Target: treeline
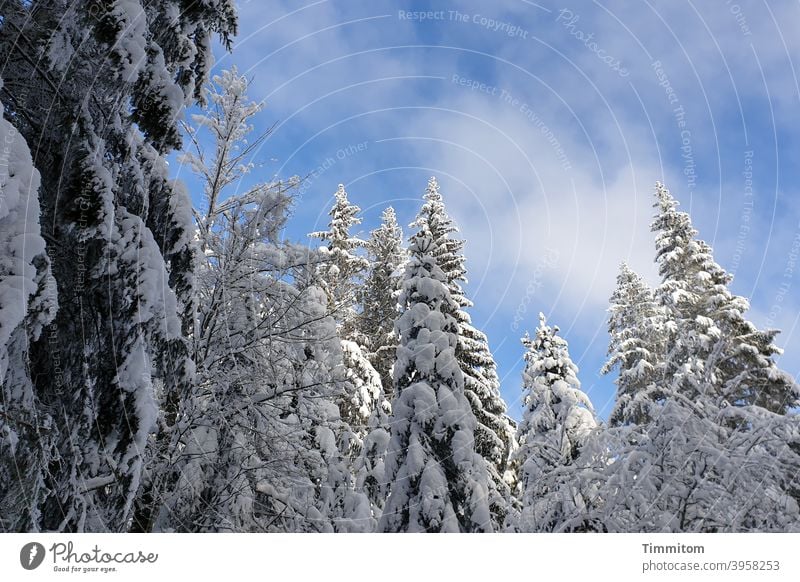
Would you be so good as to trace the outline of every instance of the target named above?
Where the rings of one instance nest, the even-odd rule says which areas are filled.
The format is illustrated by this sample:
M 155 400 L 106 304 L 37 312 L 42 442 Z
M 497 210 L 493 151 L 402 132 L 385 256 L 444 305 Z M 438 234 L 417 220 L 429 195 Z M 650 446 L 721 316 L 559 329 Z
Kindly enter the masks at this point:
M 0 43 L 3 159 L 0 164 L 0 526 L 5 531 L 469 532 L 790 531 L 800 530 L 800 430 L 796 413 L 800 392 L 793 378 L 775 366 L 775 330 L 761 331 L 745 318 L 748 301 L 729 292 L 730 279 L 664 186 L 657 184 L 653 228 L 661 282 L 654 290 L 623 263 L 609 311 L 610 347 L 604 372 L 616 374 L 617 400 L 607 424 L 597 419 L 564 340 L 542 315 L 534 335 L 525 337 L 524 410 L 519 426 L 508 416 L 488 338 L 471 323 L 464 250 L 435 179 L 430 180 L 407 240 L 391 207 L 365 241 L 353 234 L 361 211 L 339 186 L 327 230 L 313 233 L 319 248 L 287 241 L 281 236 L 302 180 L 245 181 L 268 134 L 253 135 L 252 120 L 262 107 L 247 96 L 248 81 L 233 68 L 206 82 L 213 34 L 227 44 L 237 28 L 232 1 L 164 2 L 5 2 L 0 9 Z M 177 149 L 203 191 L 192 192 L 170 177 L 165 156 Z M 205 110 L 180 123 L 184 109 L 197 101 Z

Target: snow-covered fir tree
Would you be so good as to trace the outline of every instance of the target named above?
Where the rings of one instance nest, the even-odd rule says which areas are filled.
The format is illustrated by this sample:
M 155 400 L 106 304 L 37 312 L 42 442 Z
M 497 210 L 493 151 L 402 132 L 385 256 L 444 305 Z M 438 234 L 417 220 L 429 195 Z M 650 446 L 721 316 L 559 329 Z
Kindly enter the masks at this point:
M 380 517 L 387 494 L 387 487 L 384 478 L 384 459 L 389 439 L 389 420 L 391 413 L 391 404 L 384 394 L 380 377 L 357 343 L 349 340 L 342 340 L 341 345 L 344 357 L 345 375 L 346 381 L 343 387 L 344 395 L 339 404 L 342 418 L 346 424 L 341 441 L 341 448 L 348 456 L 357 490 L 369 499 L 372 517 L 376 521 Z
M 797 390 L 792 379 L 777 368 L 773 359 L 775 331 L 761 332 L 743 317 L 748 301 L 729 292 L 730 276 L 713 260 L 711 248 L 697 237 L 688 214 L 676 211 L 677 203 L 663 186 L 657 183 L 655 222 L 657 258 L 663 281 L 654 294 L 665 325 L 644 319 L 632 337 L 665 347 L 661 361 L 656 357 L 644 375 L 654 388 L 646 388 L 646 415 L 633 415 L 603 434 L 606 466 L 594 465 L 600 480 L 596 518 L 610 531 L 793 531 L 800 527 L 796 494 L 797 452 L 792 445 L 798 433 L 798 418 L 786 409 L 795 405 Z M 624 352 L 625 335 L 612 336 L 612 348 L 616 348 L 621 379 L 639 379 L 640 360 Z M 644 299 L 640 307 L 653 311 L 641 289 L 628 296 Z M 612 307 L 612 312 L 621 315 L 627 310 Z M 618 308 L 627 301 L 618 293 Z M 664 335 L 651 333 L 663 329 Z
M 455 316 L 458 306 L 448 291 L 447 277 L 438 264 L 439 249 L 429 229 L 423 224 L 411 240 L 400 302 L 404 309 L 395 327 L 400 338 L 394 370 L 395 391 L 389 448 L 386 459 L 386 479 L 391 489 L 379 525 L 380 530 L 386 532 L 492 532 L 486 462 L 475 450 L 475 434 L 477 422 L 464 392 L 464 375 L 456 357 L 459 329 Z
M 391 399 L 392 379 L 391 371 L 395 356 L 397 337 L 394 332 L 394 323 L 398 315 L 398 300 L 402 279 L 402 270 L 406 257 L 403 241 L 402 229 L 398 224 L 394 209 L 390 207 L 383 211 L 381 226 L 372 231 L 365 246 L 368 252 L 369 268 L 360 294 L 361 310 L 357 323 L 359 341 L 364 345 L 369 359 L 378 373 L 387 398 Z
M 328 230 L 311 233 L 310 237 L 318 239 L 325 243 L 320 249 L 323 258 L 318 268 L 321 283 L 328 294 L 330 310 L 342 329 L 344 338 L 350 338 L 354 328 L 356 315 L 357 286 L 369 266 L 369 261 L 358 252 L 365 247 L 365 241 L 355 236 L 350 232 L 353 227 L 361 223 L 361 219 L 358 215 L 361 209 L 349 201 L 344 185 L 340 184 L 334 196 L 334 204 L 329 213 L 330 219 Z
M 558 335 L 558 328 L 547 325 L 544 315 L 540 314 L 540 323 L 533 338 L 522 338 L 526 349 L 523 377 L 524 401 L 523 417 L 518 429 L 519 448 L 515 454 L 522 505 L 518 529 L 525 532 L 586 531 L 597 529 L 596 524 L 589 523 L 585 517 L 594 495 L 579 460 L 583 449 L 593 437 L 598 426 L 589 397 L 581 390 L 576 367 L 569 356 L 567 342 Z
M 406 255 L 402 240 L 402 231 L 397 222 L 394 209 L 390 207 L 383 212 L 381 226 L 373 231 L 365 245 L 368 254 L 369 266 L 363 285 L 358 295 L 362 308 L 356 319 L 355 342 L 350 342 L 351 360 L 357 363 L 359 355 L 367 358 L 371 366 L 357 365 L 351 379 L 354 383 L 373 387 L 372 403 L 366 406 L 368 399 L 361 397 L 364 412 L 368 412 L 367 431 L 359 436 L 359 453 L 354 466 L 357 485 L 369 498 L 376 518 L 380 517 L 387 494 L 387 485 L 384 480 L 384 458 L 389 440 L 389 429 L 388 420 L 391 410 L 390 402 L 393 394 L 392 370 L 397 342 L 394 325 L 398 315 L 398 300 L 402 278 L 402 269 Z M 375 387 L 380 387 L 381 393 L 376 392 Z
M 343 418 L 351 420 L 353 432 L 362 439 L 369 431 L 370 419 L 377 418 L 383 422 L 390 411 L 390 405 L 384 396 L 380 378 L 376 370 L 365 356 L 361 347 L 357 343 L 350 340 L 341 340 L 346 376 L 350 384 L 349 391 L 341 405 Z
M 4 64 L 3 104 L 28 143 L 41 178 L 40 197 L 47 251 L 57 285 L 59 309 L 50 333 L 31 343 L 27 357 L 38 372 L 33 380 L 40 407 L 58 412 L 49 430 L 58 450 L 43 475 L 46 493 L 21 521 L 31 528 L 61 531 L 126 531 L 138 493 L 149 437 L 157 426 L 159 405 L 155 387 L 169 400 L 178 400 L 191 382 L 192 368 L 182 326 L 181 286 L 190 285 L 191 274 L 179 272 L 186 267 L 183 242 L 188 234 L 179 210 L 186 207 L 181 194 L 160 178 L 165 167 L 163 154 L 181 144 L 177 120 L 184 106 L 198 97 L 211 60 L 211 37 L 219 35 L 225 44 L 236 29 L 235 8 L 229 0 L 187 4 L 174 0 L 147 3 L 134 0 L 98 3 L 8 1 L 2 5 L 0 56 Z
M 360 332 L 363 313 L 358 304 L 364 279 L 370 266 L 369 260 L 359 252 L 367 246 L 365 242 L 351 233 L 351 229 L 361 223 L 360 208 L 349 201 L 345 188 L 341 183 L 334 197 L 335 201 L 329 213 L 331 219 L 327 230 L 309 234 L 325 243 L 320 249 L 321 257 L 314 280 L 327 292 L 329 311 L 337 322 L 341 341 L 347 380 L 339 404 L 344 430 L 338 437 L 341 449 L 345 451 L 351 461 L 355 480 L 368 488 L 367 492 L 372 502 L 374 516 L 379 515 L 384 496 L 370 476 L 382 463 L 381 459 L 383 452 L 377 445 L 387 440 L 379 433 L 387 430 L 387 414 L 390 408 L 380 376 L 369 357 L 369 348 L 364 345 L 368 338 Z M 370 446 L 365 450 L 363 446 L 368 434 L 375 430 L 380 431 L 370 439 Z M 384 289 L 389 295 L 392 290 Z
M 486 335 L 472 325 L 468 314 L 461 309 L 458 315 L 460 331 L 456 354 L 459 363 L 465 371 L 465 393 L 478 423 L 475 435 L 476 450 L 486 460 L 489 477 L 490 507 L 494 528 L 498 531 L 514 521 L 519 510 L 513 491 L 516 481 L 516 477 L 511 467 L 511 459 L 517 449 L 516 424 L 507 414 L 507 407 L 500 394 L 500 383 L 494 358 L 490 351 Z
M 458 229 L 446 210 L 436 179 L 432 177 L 429 181 L 424 196 L 424 203 L 412 226 L 425 229 L 429 232 L 436 246 L 436 259 L 445 274 L 448 289 L 458 308 L 454 314 L 459 328 L 456 350 L 456 357 L 460 367 L 464 373 L 465 393 L 478 423 L 475 435 L 476 449 L 486 460 L 489 473 L 490 505 L 494 529 L 499 530 L 516 511 L 511 485 L 514 477 L 509 470 L 510 456 L 515 447 L 515 425 L 506 413 L 507 408 L 500 394 L 500 385 L 493 356 L 489 348 L 487 336 L 473 325 L 468 310 L 473 303 L 467 298 L 462 286 L 466 281 L 466 269 L 463 251 L 465 241 L 454 237 L 458 233 Z
M 660 399 L 658 388 L 665 349 L 665 340 L 667 331 L 663 308 L 656 304 L 652 291 L 643 278 L 623 262 L 617 278 L 617 286 L 611 297 L 608 324 L 610 339 L 607 361 L 601 372 L 606 374 L 618 369 L 616 401 L 609 420 L 611 425 L 646 423 L 650 417 L 650 405 Z
M 678 203 L 664 186 L 656 184 L 656 215 L 651 229 L 656 232 L 656 256 L 662 281 L 655 293 L 657 301 L 665 310 L 670 333 L 663 375 L 664 383 L 690 399 L 709 392 L 721 405 L 723 401 L 733 405 L 755 404 L 773 412 L 784 413 L 800 403 L 800 390 L 792 378 L 776 366 L 774 356 L 781 351 L 773 342 L 778 330 L 761 331 L 745 318 L 744 313 L 749 307 L 747 299 L 732 294 L 728 287 L 733 277 L 714 261 L 711 246 L 699 239 L 688 214 L 677 210 Z

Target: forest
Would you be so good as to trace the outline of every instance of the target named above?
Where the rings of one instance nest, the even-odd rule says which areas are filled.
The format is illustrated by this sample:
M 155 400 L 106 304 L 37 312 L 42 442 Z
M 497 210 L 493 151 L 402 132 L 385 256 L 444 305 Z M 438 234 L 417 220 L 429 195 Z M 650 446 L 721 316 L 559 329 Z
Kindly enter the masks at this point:
M 800 386 L 776 364 L 778 330 L 760 329 L 748 319 L 749 300 L 730 291 L 731 278 L 664 183 L 653 188 L 653 255 L 661 280 L 655 287 L 622 262 L 608 306 L 608 358 L 602 372 L 615 378 L 616 400 L 608 420 L 597 415 L 557 325 L 541 313 L 518 345 L 524 358 L 522 418 L 510 417 L 487 335 L 472 323 L 464 243 L 435 177 L 408 188 L 422 195 L 414 223 L 400 226 L 394 208 L 384 208 L 381 225 L 360 239 L 358 195 L 338 185 L 326 230 L 311 232 L 307 241 L 290 241 L 284 234 L 304 178 L 261 176 L 251 159 L 270 134 L 254 132 L 253 119 L 263 107 L 235 66 L 211 76 L 213 42 L 231 48 L 238 26 L 233 0 L 76 2 L 0 1 L 0 413 L 0 532 L 800 532 Z M 167 158 L 175 154 L 200 190 L 174 178 Z M 329 175 L 312 187 L 325 189 Z

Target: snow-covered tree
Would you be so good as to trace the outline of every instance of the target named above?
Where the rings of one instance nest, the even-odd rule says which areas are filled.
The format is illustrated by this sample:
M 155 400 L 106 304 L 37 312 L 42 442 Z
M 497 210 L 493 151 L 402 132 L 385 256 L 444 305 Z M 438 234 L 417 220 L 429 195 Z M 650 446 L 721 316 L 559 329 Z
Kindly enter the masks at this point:
M 663 185 L 658 183 L 656 187 L 656 216 L 651 228 L 656 232 L 656 257 L 662 282 L 655 292 L 657 302 L 664 307 L 670 331 L 663 375 L 664 381 L 689 399 L 710 392 L 716 399 L 734 405 L 755 404 L 774 412 L 784 413 L 800 403 L 800 390 L 792 377 L 777 368 L 773 357 L 781 351 L 773 342 L 778 330 L 761 331 L 743 316 L 750 305 L 745 298 L 731 294 L 728 287 L 733 277 L 714 261 L 711 246 L 697 238 L 688 213 L 677 211 L 677 202 Z
M 406 257 L 403 241 L 402 229 L 398 224 L 394 209 L 390 207 L 383 212 L 381 226 L 372 231 L 370 237 L 365 246 L 368 252 L 369 269 L 359 296 L 362 308 L 357 321 L 358 337 L 375 369 L 378 373 L 387 398 L 391 399 L 392 379 L 391 371 L 395 356 L 397 338 L 394 332 L 394 323 L 398 315 L 398 300 L 402 279 L 402 270 Z
M 526 365 L 523 373 L 524 399 L 523 418 L 518 428 L 519 448 L 515 454 L 519 485 L 521 490 L 522 510 L 518 526 L 521 531 L 532 532 L 577 531 L 597 529 L 584 518 L 593 497 L 593 493 L 578 461 L 584 448 L 593 436 L 598 424 L 588 397 L 581 389 L 576 366 L 569 356 L 567 342 L 558 335 L 558 328 L 547 325 L 544 315 L 540 314 L 540 323 L 534 338 L 524 337 L 523 342 L 527 350 L 525 356 Z
M 492 532 L 486 462 L 475 450 L 476 420 L 464 392 L 464 375 L 455 356 L 459 331 L 455 315 L 459 307 L 449 293 L 446 275 L 438 265 L 439 250 L 430 231 L 423 225 L 411 241 L 400 302 L 405 307 L 395 327 L 400 338 L 394 371 L 395 397 L 392 405 L 391 438 L 386 459 L 386 479 L 391 489 L 379 525 L 380 530 L 386 532 Z
M 665 349 L 666 325 L 663 308 L 656 304 L 652 291 L 643 278 L 634 272 L 626 263 L 622 263 L 617 279 L 617 286 L 611 297 L 608 325 L 610 340 L 607 361 L 601 372 L 606 374 L 618 369 L 616 401 L 609 420 L 611 425 L 628 424 L 645 424 L 650 417 L 649 406 L 659 399 L 658 386 Z
M 390 207 L 383 212 L 381 226 L 373 231 L 365 245 L 368 255 L 369 267 L 362 287 L 358 294 L 361 310 L 357 317 L 354 336 L 358 343 L 350 342 L 351 361 L 357 365 L 351 367 L 351 381 L 357 385 L 372 386 L 373 399 L 371 404 L 363 408 L 363 412 L 368 414 L 367 431 L 359 435 L 359 454 L 355 461 L 354 469 L 358 489 L 368 495 L 375 518 L 380 518 L 387 494 L 384 459 L 389 440 L 389 429 L 388 420 L 391 410 L 390 402 L 393 395 L 392 371 L 397 343 L 394 325 L 398 315 L 398 300 L 402 278 L 402 268 L 405 261 L 405 251 L 402 245 L 402 231 L 397 222 L 394 209 Z M 358 365 L 358 356 L 367 358 L 371 366 Z M 375 388 L 381 389 L 380 395 Z
M 341 340 L 345 378 L 338 404 L 342 421 L 341 430 L 338 434 L 340 448 L 347 456 L 354 479 L 362 493 L 368 496 L 376 518 L 380 515 L 386 493 L 381 481 L 377 480 L 382 470 L 386 444 L 388 440 L 388 421 L 392 406 L 385 396 L 379 375 L 365 355 L 361 346 L 350 340 Z
M 355 328 L 351 335 L 356 341 L 342 340 L 348 376 L 355 389 L 350 391 L 350 403 L 360 402 L 361 418 L 366 420 L 366 424 L 356 423 L 353 427 L 358 446 L 350 448 L 358 454 L 353 462 L 357 488 L 369 498 L 374 518 L 380 518 L 387 494 L 384 459 L 389 440 L 388 418 L 391 413 L 390 403 L 393 391 L 392 370 L 397 342 L 393 327 L 398 314 L 398 299 L 402 277 L 402 266 L 405 260 L 405 251 L 402 245 L 402 232 L 397 222 L 394 210 L 390 207 L 384 211 L 381 226 L 373 231 L 364 246 L 368 253 L 369 266 L 363 285 L 357 294 L 362 307 L 355 320 Z M 344 413 L 343 417 L 357 420 L 355 416 Z
M 795 531 L 800 527 L 796 494 L 798 417 L 786 412 L 797 403 L 797 388 L 792 378 L 777 368 L 772 356 L 779 352 L 772 342 L 777 331 L 761 332 L 743 316 L 748 301 L 729 292 L 730 276 L 713 260 L 711 248 L 697 237 L 688 214 L 676 211 L 677 203 L 663 186 L 657 183 L 655 222 L 657 258 L 663 281 L 653 294 L 659 311 L 654 312 L 647 293 L 637 283 L 629 294 L 618 293 L 611 317 L 616 316 L 617 330 L 639 328 L 631 334 L 612 335 L 612 364 L 620 367 L 620 379 L 636 391 L 618 422 L 602 435 L 605 464 L 594 463 L 597 485 L 596 517 L 610 531 Z M 662 351 L 664 355 L 642 363 L 643 354 Z M 656 314 L 656 319 L 642 318 L 644 311 Z M 623 323 L 629 313 L 636 313 L 630 324 Z M 637 385 L 643 377 L 649 386 Z M 629 406 L 638 399 L 642 407 Z M 638 309 L 630 310 L 639 299 Z
M 297 272 L 316 260 L 306 249 L 280 240 L 296 180 L 261 182 L 241 189 L 241 179 L 251 170 L 255 144 L 263 143 L 264 133 L 251 140 L 252 120 L 262 107 L 247 97 L 247 80 L 233 69 L 216 76 L 208 94 L 208 111 L 192 117 L 199 130 L 189 129 L 194 149 L 181 157 L 202 180 L 205 205 L 195 211 L 198 245 L 202 251 L 197 277 L 197 321 L 193 334 L 194 359 L 197 363 L 197 386 L 182 403 L 179 428 L 170 446 L 168 464 L 153 471 L 167 475 L 160 482 L 162 505 L 154 525 L 155 529 L 187 531 L 366 531 L 375 526 L 366 497 L 355 492 L 346 450 L 340 450 L 341 435 L 350 435 L 350 426 L 342 421 L 337 403 L 343 400 L 349 374 L 324 294 L 315 285 L 296 286 Z M 212 145 L 206 150 L 204 130 L 211 134 Z M 372 398 L 369 385 L 358 392 Z
M 339 400 L 339 407 L 344 424 L 340 447 L 348 456 L 357 491 L 365 495 L 370 503 L 372 517 L 375 521 L 380 517 L 387 494 L 387 488 L 384 479 L 384 459 L 389 439 L 389 418 L 391 414 L 391 406 L 384 394 L 383 387 L 378 373 L 364 355 L 360 345 L 349 340 L 342 340 L 343 362 L 345 370 L 344 396 Z
M 47 329 L 57 310 L 57 290 L 50 271 L 50 261 L 45 251 L 45 242 L 40 231 L 39 174 L 34 167 L 27 144 L 11 123 L 3 118 L 4 108 L 0 102 L 0 143 L 4 144 L 0 157 L 0 530 L 5 531 L 29 531 L 37 529 L 36 516 L 39 505 L 46 494 L 45 473 L 47 467 L 57 456 L 53 450 L 56 443 L 52 429 L 54 422 L 51 412 L 40 404 L 31 376 L 35 369 L 29 359 L 29 343 L 51 332 Z
M 341 340 L 347 379 L 350 384 L 349 389 L 340 407 L 342 411 L 342 417 L 349 420 L 354 435 L 361 440 L 369 431 L 370 420 L 374 417 L 378 419 L 385 418 L 390 411 L 390 405 L 384 396 L 382 386 L 377 372 L 369 361 L 365 357 L 361 348 L 357 343 L 349 340 Z
M 766 532 L 798 531 L 800 527 L 797 498 L 793 495 L 797 482 L 798 456 L 791 446 L 798 427 L 796 418 L 773 413 L 756 406 L 719 406 L 705 393 L 691 400 L 668 388 L 661 402 L 651 407 L 651 417 L 646 424 L 616 426 L 602 432 L 593 452 L 585 451 L 581 461 L 592 468 L 594 501 L 587 514 L 592 522 L 602 523 L 607 532 Z
M 484 333 L 473 326 L 467 313 L 461 309 L 458 314 L 460 332 L 456 356 L 465 373 L 465 393 L 478 423 L 475 433 L 476 450 L 486 460 L 489 477 L 489 496 L 493 527 L 498 531 L 514 519 L 519 509 L 512 491 L 515 480 L 510 461 L 517 447 L 515 422 L 507 415 L 507 407 L 500 394 L 500 383 L 494 358 L 489 349 L 488 340 Z
M 369 267 L 362 287 L 358 294 L 361 310 L 357 317 L 354 336 L 358 342 L 351 342 L 352 361 L 357 364 L 357 356 L 366 357 L 371 366 L 363 364 L 351 366 L 351 381 L 357 385 L 372 386 L 372 402 L 362 410 L 369 415 L 365 432 L 358 435 L 360 451 L 354 465 L 357 487 L 369 497 L 374 517 L 380 518 L 388 492 L 384 478 L 385 470 L 384 460 L 389 440 L 389 427 L 388 420 L 391 413 L 390 402 L 393 396 L 392 368 L 394 364 L 397 340 L 393 325 L 399 314 L 398 301 L 402 279 L 402 270 L 406 256 L 403 246 L 402 231 L 397 221 L 394 209 L 390 207 L 383 212 L 381 225 L 371 233 L 365 245 L 368 255 Z
M 514 500 L 510 483 L 509 460 L 515 445 L 515 425 L 506 413 L 507 408 L 500 394 L 500 385 L 496 370 L 496 365 L 485 334 L 475 327 L 467 310 L 472 306 L 461 285 L 466 283 L 466 262 L 463 252 L 465 241 L 453 237 L 458 234 L 458 229 L 446 210 L 436 179 L 430 178 L 424 196 L 424 203 L 412 226 L 428 230 L 435 244 L 435 258 L 445 274 L 446 284 L 452 298 L 458 307 L 454 314 L 459 330 L 455 354 L 460 367 L 464 373 L 465 393 L 478 423 L 475 434 L 476 450 L 486 460 L 489 473 L 490 503 L 493 525 L 498 530 L 502 528 L 510 512 L 514 512 Z
M 286 354 L 279 352 L 277 360 L 287 368 L 291 366 L 294 372 L 286 377 L 290 382 L 285 389 L 293 396 L 287 406 L 281 406 L 283 423 L 278 426 L 287 431 L 285 440 L 292 448 L 296 457 L 287 475 L 276 476 L 270 483 L 271 490 L 281 484 L 281 494 L 274 497 L 275 501 L 286 499 L 306 512 L 302 516 L 294 509 L 296 525 L 283 525 L 282 531 L 324 531 L 357 532 L 374 531 L 375 523 L 368 497 L 354 487 L 351 458 L 341 448 L 341 436 L 352 428 L 342 419 L 339 404 L 344 394 L 352 388 L 347 370 L 343 365 L 342 343 L 337 336 L 336 321 L 327 313 L 326 295 L 322 289 L 313 286 L 299 292 L 301 298 L 287 323 L 288 337 L 301 337 L 304 341 Z M 294 328 L 302 333 L 294 336 Z M 317 519 L 310 519 L 315 511 Z
M 229 0 L 187 4 L 177 0 L 88 3 L 10 1 L 0 8 L 0 57 L 4 64 L 2 98 L 6 111 L 28 143 L 41 178 L 40 198 L 47 251 L 58 289 L 59 308 L 50 333 L 31 343 L 27 358 L 36 365 L 35 390 L 41 407 L 56 412 L 51 432 L 57 442 L 58 458 L 47 465 L 45 495 L 24 521 L 29 527 L 60 531 L 126 531 L 140 487 L 147 441 L 157 425 L 156 385 L 171 400 L 178 400 L 192 378 L 181 318 L 185 314 L 178 286 L 190 284 L 191 274 L 179 272 L 185 265 L 181 194 L 161 180 L 164 154 L 181 143 L 176 121 L 185 105 L 197 98 L 211 60 L 211 37 L 219 34 L 225 44 L 236 30 L 235 8 Z M 154 180 L 166 187 L 153 190 Z
M 350 339 L 354 329 L 356 314 L 357 286 L 369 266 L 368 260 L 357 252 L 366 245 L 363 240 L 351 234 L 351 229 L 362 222 L 358 215 L 361 209 L 349 201 L 343 184 L 339 184 L 337 192 L 334 194 L 335 202 L 329 213 L 331 219 L 327 230 L 310 233 L 310 237 L 319 239 L 325 244 L 321 247 L 322 261 L 318 268 L 320 281 L 328 296 L 330 310 L 341 327 L 343 338 Z
M 341 447 L 354 461 L 361 456 L 363 441 L 369 431 L 370 420 L 380 423 L 379 418 L 384 417 L 389 406 L 384 394 L 381 378 L 368 357 L 368 348 L 363 345 L 365 339 L 359 332 L 360 315 L 357 304 L 360 294 L 359 289 L 369 266 L 369 260 L 358 252 L 366 247 L 366 242 L 351 234 L 351 229 L 361 223 L 360 208 L 349 201 L 344 185 L 340 184 L 334 196 L 335 202 L 329 213 L 331 219 L 327 230 L 310 233 L 310 237 L 319 239 L 325 244 L 319 249 L 321 257 L 314 279 L 326 291 L 329 311 L 336 321 L 344 355 L 347 380 L 339 405 L 345 429 L 339 437 Z M 379 462 L 376 456 L 372 462 Z M 371 463 L 362 458 L 362 462 Z
M 187 411 L 187 420 L 192 418 L 178 465 L 181 469 L 176 494 L 167 500 L 158 529 L 176 529 L 183 531 L 283 531 L 297 532 L 372 531 L 374 522 L 367 497 L 355 491 L 347 457 L 339 448 L 338 437 L 345 431 L 336 402 L 346 381 L 335 321 L 327 314 L 326 297 L 322 290 L 313 286 L 300 290 L 276 280 L 273 297 L 266 297 L 267 308 L 258 315 L 270 334 L 257 343 L 258 349 L 233 351 L 228 360 L 240 360 L 241 373 L 231 375 L 234 381 L 225 384 L 225 372 L 238 364 L 222 365 L 220 376 L 196 397 L 197 409 Z M 249 356 L 263 356 L 256 362 L 243 360 Z

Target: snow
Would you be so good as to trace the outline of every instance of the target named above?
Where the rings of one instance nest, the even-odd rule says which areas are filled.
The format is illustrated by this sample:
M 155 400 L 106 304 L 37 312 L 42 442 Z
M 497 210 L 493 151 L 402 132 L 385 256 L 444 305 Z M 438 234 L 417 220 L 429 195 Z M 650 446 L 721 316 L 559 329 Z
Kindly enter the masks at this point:
M 402 390 L 401 403 L 408 404 L 413 414 L 413 421 L 422 426 L 427 426 L 437 418 L 437 394 L 433 387 L 426 382 L 418 382 Z
M 146 32 L 146 14 L 139 0 L 117 0 L 109 10 L 108 18 L 115 19 L 120 35 L 113 46 L 120 59 L 120 66 L 119 73 L 125 81 L 131 83 L 135 81 L 145 62 Z
M 138 270 L 135 291 L 139 298 L 137 313 L 133 321 L 139 325 L 156 319 L 163 328 L 165 337 L 172 339 L 181 337 L 177 301 L 174 292 L 168 283 L 168 276 L 162 255 L 154 239 L 151 231 L 147 228 L 139 217 L 130 215 L 120 210 L 120 239 L 112 241 L 123 250 L 118 259 L 135 266 Z
M 158 414 L 158 407 L 154 398 L 151 374 L 150 373 L 151 363 L 145 349 L 143 338 L 138 338 L 133 348 L 129 350 L 125 360 L 119 368 L 115 382 L 123 390 L 133 394 L 134 410 L 126 411 L 132 419 L 136 419 L 136 429 L 126 452 L 121 458 L 117 468 L 125 474 L 132 474 L 132 480 L 129 486 L 126 501 L 125 513 L 131 510 L 141 477 L 141 470 L 147 439 L 155 427 Z
M 316 429 L 316 436 L 317 444 L 324 457 L 334 457 L 338 451 L 336 443 L 336 438 L 333 432 L 330 428 L 323 426 Z
M 40 233 L 38 192 L 40 184 L 40 173 L 34 168 L 29 150 L 25 141 L 12 124 L 3 118 L 3 106 L 0 102 L 0 144 L 4 145 L 0 153 L 0 379 L 5 378 L 8 367 L 8 352 L 12 334 L 23 322 L 27 316 L 31 300 L 39 286 L 39 276 L 33 261 L 45 253 L 45 242 Z M 55 285 L 51 283 L 47 272 L 45 282 L 54 293 Z M 54 314 L 54 307 L 50 307 L 50 320 Z M 49 301 L 54 305 L 56 299 L 54 295 Z M 40 327 L 36 331 L 35 338 L 39 335 Z

